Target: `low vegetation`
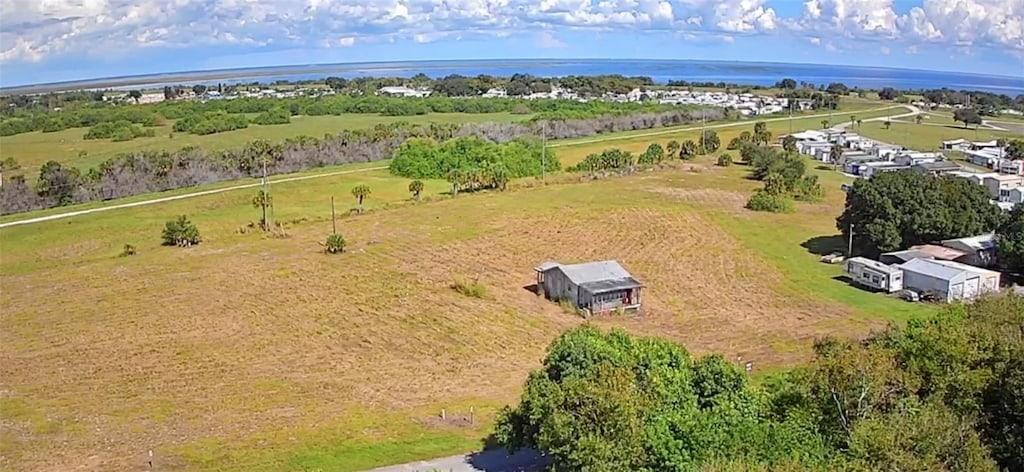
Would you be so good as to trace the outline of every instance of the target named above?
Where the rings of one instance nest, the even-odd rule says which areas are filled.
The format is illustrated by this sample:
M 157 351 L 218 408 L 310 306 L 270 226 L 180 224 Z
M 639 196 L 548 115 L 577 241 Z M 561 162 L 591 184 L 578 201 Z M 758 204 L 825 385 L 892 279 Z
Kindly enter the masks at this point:
M 462 277 L 456 277 L 451 286 L 453 290 L 464 296 L 482 299 L 487 297 L 487 287 L 481 283 L 478 278 L 470 279 Z
M 762 385 L 751 384 L 746 373 L 719 354 L 693 358 L 684 347 L 656 338 L 635 337 L 619 331 L 604 332 L 591 326 L 569 330 L 551 344 L 541 367 L 528 377 L 519 404 L 500 412 L 494 436 L 511 450 L 530 446 L 550 456 L 557 470 L 694 470 L 726 464 L 733 470 L 970 470 L 975 471 L 1018 470 L 1024 466 L 1024 367 L 1017 361 L 1024 351 L 1019 329 L 1024 323 L 1024 297 L 998 296 L 971 305 L 950 307 L 936 318 L 912 320 L 905 328 L 892 326 L 859 343 L 831 338 L 817 340 L 814 359 L 806 365 L 770 376 Z
M 324 251 L 329 254 L 339 254 L 343 252 L 346 245 L 346 241 L 342 235 L 337 233 L 332 233 L 326 238 L 326 242 L 324 244 Z
M 163 245 L 170 246 L 186 247 L 199 244 L 201 240 L 198 228 L 188 219 L 186 215 L 181 215 L 175 219 L 166 222 L 162 235 Z
M 457 138 L 459 143 L 504 143 L 502 161 L 506 163 L 508 176 L 532 175 L 533 170 L 521 167 L 531 162 L 540 146 L 525 138 L 540 136 L 542 128 L 549 139 L 574 138 L 602 133 L 681 124 L 693 121 L 689 111 L 679 109 L 670 111 L 614 116 L 603 116 L 587 120 L 543 121 L 528 123 L 432 123 L 426 126 L 403 123 L 382 124 L 368 130 L 348 130 L 321 138 L 303 136 L 272 144 L 259 138 L 239 149 L 211 152 L 195 147 L 186 147 L 176 152 L 148 151 L 119 155 L 86 172 L 51 161 L 42 168 L 34 186 L 22 173 L 5 174 L 6 181 L 0 190 L 0 213 L 7 214 L 98 200 L 104 200 L 261 175 L 265 162 L 268 174 L 279 174 L 344 163 L 374 161 L 390 158 L 401 150 L 402 145 L 427 147 Z M 212 130 L 247 126 L 245 116 L 215 110 L 179 119 L 175 124 L 176 130 L 199 134 Z M 442 169 L 398 167 L 395 171 L 413 178 L 435 178 Z M 549 169 L 557 169 L 558 162 L 553 157 L 547 164 Z M 721 110 L 711 110 L 709 118 L 722 117 Z M 478 149 L 491 149 L 489 144 L 473 144 Z

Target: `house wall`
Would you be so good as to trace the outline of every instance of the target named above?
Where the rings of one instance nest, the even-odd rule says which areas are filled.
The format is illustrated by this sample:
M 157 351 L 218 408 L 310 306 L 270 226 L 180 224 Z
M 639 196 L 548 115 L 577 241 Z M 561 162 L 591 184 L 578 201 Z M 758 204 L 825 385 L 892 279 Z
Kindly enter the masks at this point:
M 919 292 L 927 292 L 931 291 L 936 292 L 941 300 L 949 301 L 954 299 L 958 299 L 962 294 L 963 286 L 962 280 L 955 280 L 949 281 L 924 274 L 908 270 L 903 270 L 904 276 L 903 283 L 905 288 L 912 289 Z
M 582 290 L 580 298 L 582 306 L 587 307 L 589 306 L 592 312 L 612 311 L 620 307 L 625 307 L 625 299 L 632 294 L 632 305 L 638 305 L 639 289 L 631 289 L 629 290 L 622 290 L 594 295 L 592 295 Z
M 855 261 L 847 261 L 846 271 L 850 274 L 855 282 L 869 287 L 890 292 L 896 291 L 902 289 L 902 275 L 898 272 L 890 274 L 875 270 L 868 266 Z
M 580 300 L 578 286 L 572 283 L 570 279 L 558 268 L 553 268 L 542 273 L 543 278 L 542 287 L 546 297 L 554 301 L 559 301 L 566 300 L 570 302 L 575 306 L 580 306 Z

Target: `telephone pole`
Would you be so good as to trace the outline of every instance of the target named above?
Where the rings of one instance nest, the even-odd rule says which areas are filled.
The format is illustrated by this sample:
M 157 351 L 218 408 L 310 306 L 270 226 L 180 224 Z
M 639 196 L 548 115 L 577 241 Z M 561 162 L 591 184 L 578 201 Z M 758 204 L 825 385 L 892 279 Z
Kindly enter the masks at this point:
M 852 255 L 853 233 L 854 235 L 854 224 L 851 223 L 849 227 L 849 234 L 848 247 L 847 258 L 851 257 Z
M 542 183 L 546 185 L 546 121 L 542 125 Z
M 270 223 L 268 219 L 267 208 L 269 201 L 269 182 L 267 176 L 267 158 L 262 158 L 262 190 L 263 194 L 260 201 L 262 210 L 262 222 L 264 227 L 264 231 L 270 231 Z

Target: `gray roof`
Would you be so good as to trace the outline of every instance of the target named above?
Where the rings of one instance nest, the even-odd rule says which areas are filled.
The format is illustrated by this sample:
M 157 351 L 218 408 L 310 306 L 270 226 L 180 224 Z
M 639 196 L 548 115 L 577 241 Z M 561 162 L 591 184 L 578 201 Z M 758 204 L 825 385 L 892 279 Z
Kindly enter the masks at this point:
M 889 274 L 901 272 L 901 268 L 892 266 L 870 259 L 862 257 L 855 257 L 848 259 L 848 262 L 858 263 L 878 271 Z
M 598 293 L 615 290 L 641 287 L 642 285 L 627 272 L 618 262 L 611 260 L 568 265 L 564 265 L 553 262 L 547 262 L 536 267 L 535 270 L 543 272 L 557 268 L 562 271 L 571 282 L 592 293 Z
M 910 261 L 900 265 L 903 270 L 920 274 L 943 280 L 950 281 L 966 273 L 966 270 L 955 268 L 942 264 L 930 259 L 914 259 Z
M 881 257 L 892 257 L 897 258 L 905 262 L 915 259 L 930 259 L 933 257 L 926 252 L 912 249 L 890 252 L 881 254 Z

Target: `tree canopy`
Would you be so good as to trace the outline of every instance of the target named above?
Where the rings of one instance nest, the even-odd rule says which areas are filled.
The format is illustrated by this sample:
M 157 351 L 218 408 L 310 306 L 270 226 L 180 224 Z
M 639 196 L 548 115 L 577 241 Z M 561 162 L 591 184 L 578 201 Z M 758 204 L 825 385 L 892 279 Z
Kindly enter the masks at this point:
M 993 231 L 1002 221 L 1004 216 L 999 208 L 991 204 L 986 189 L 963 178 L 926 175 L 909 170 L 878 174 L 871 179 L 857 179 L 846 195 L 845 211 L 837 218 L 837 227 L 845 236 L 849 236 L 850 224 L 854 225 L 854 244 L 864 252 L 870 254 L 903 249 L 913 245 L 948 239 L 972 236 Z
M 1019 273 L 1024 273 L 1024 205 L 1017 205 L 1003 224 L 996 229 L 996 247 L 998 260 L 1010 270 Z
M 952 306 L 936 317 L 911 320 L 905 328 L 893 326 L 859 343 L 827 338 L 815 343 L 815 357 L 809 364 L 769 376 L 761 385 L 752 385 L 743 371 L 720 355 L 693 358 L 683 347 L 661 339 L 634 337 L 616 329 L 606 333 L 590 325 L 567 331 L 550 345 L 542 366 L 528 376 L 519 404 L 500 411 L 494 437 L 511 450 L 530 446 L 552 457 L 554 470 L 700 471 L 726 462 L 739 470 L 821 470 L 864 471 L 875 470 L 996 471 L 998 466 L 1020 471 L 1024 428 L 1024 369 L 1014 359 L 1023 354 L 1024 297 L 996 296 L 968 306 Z

